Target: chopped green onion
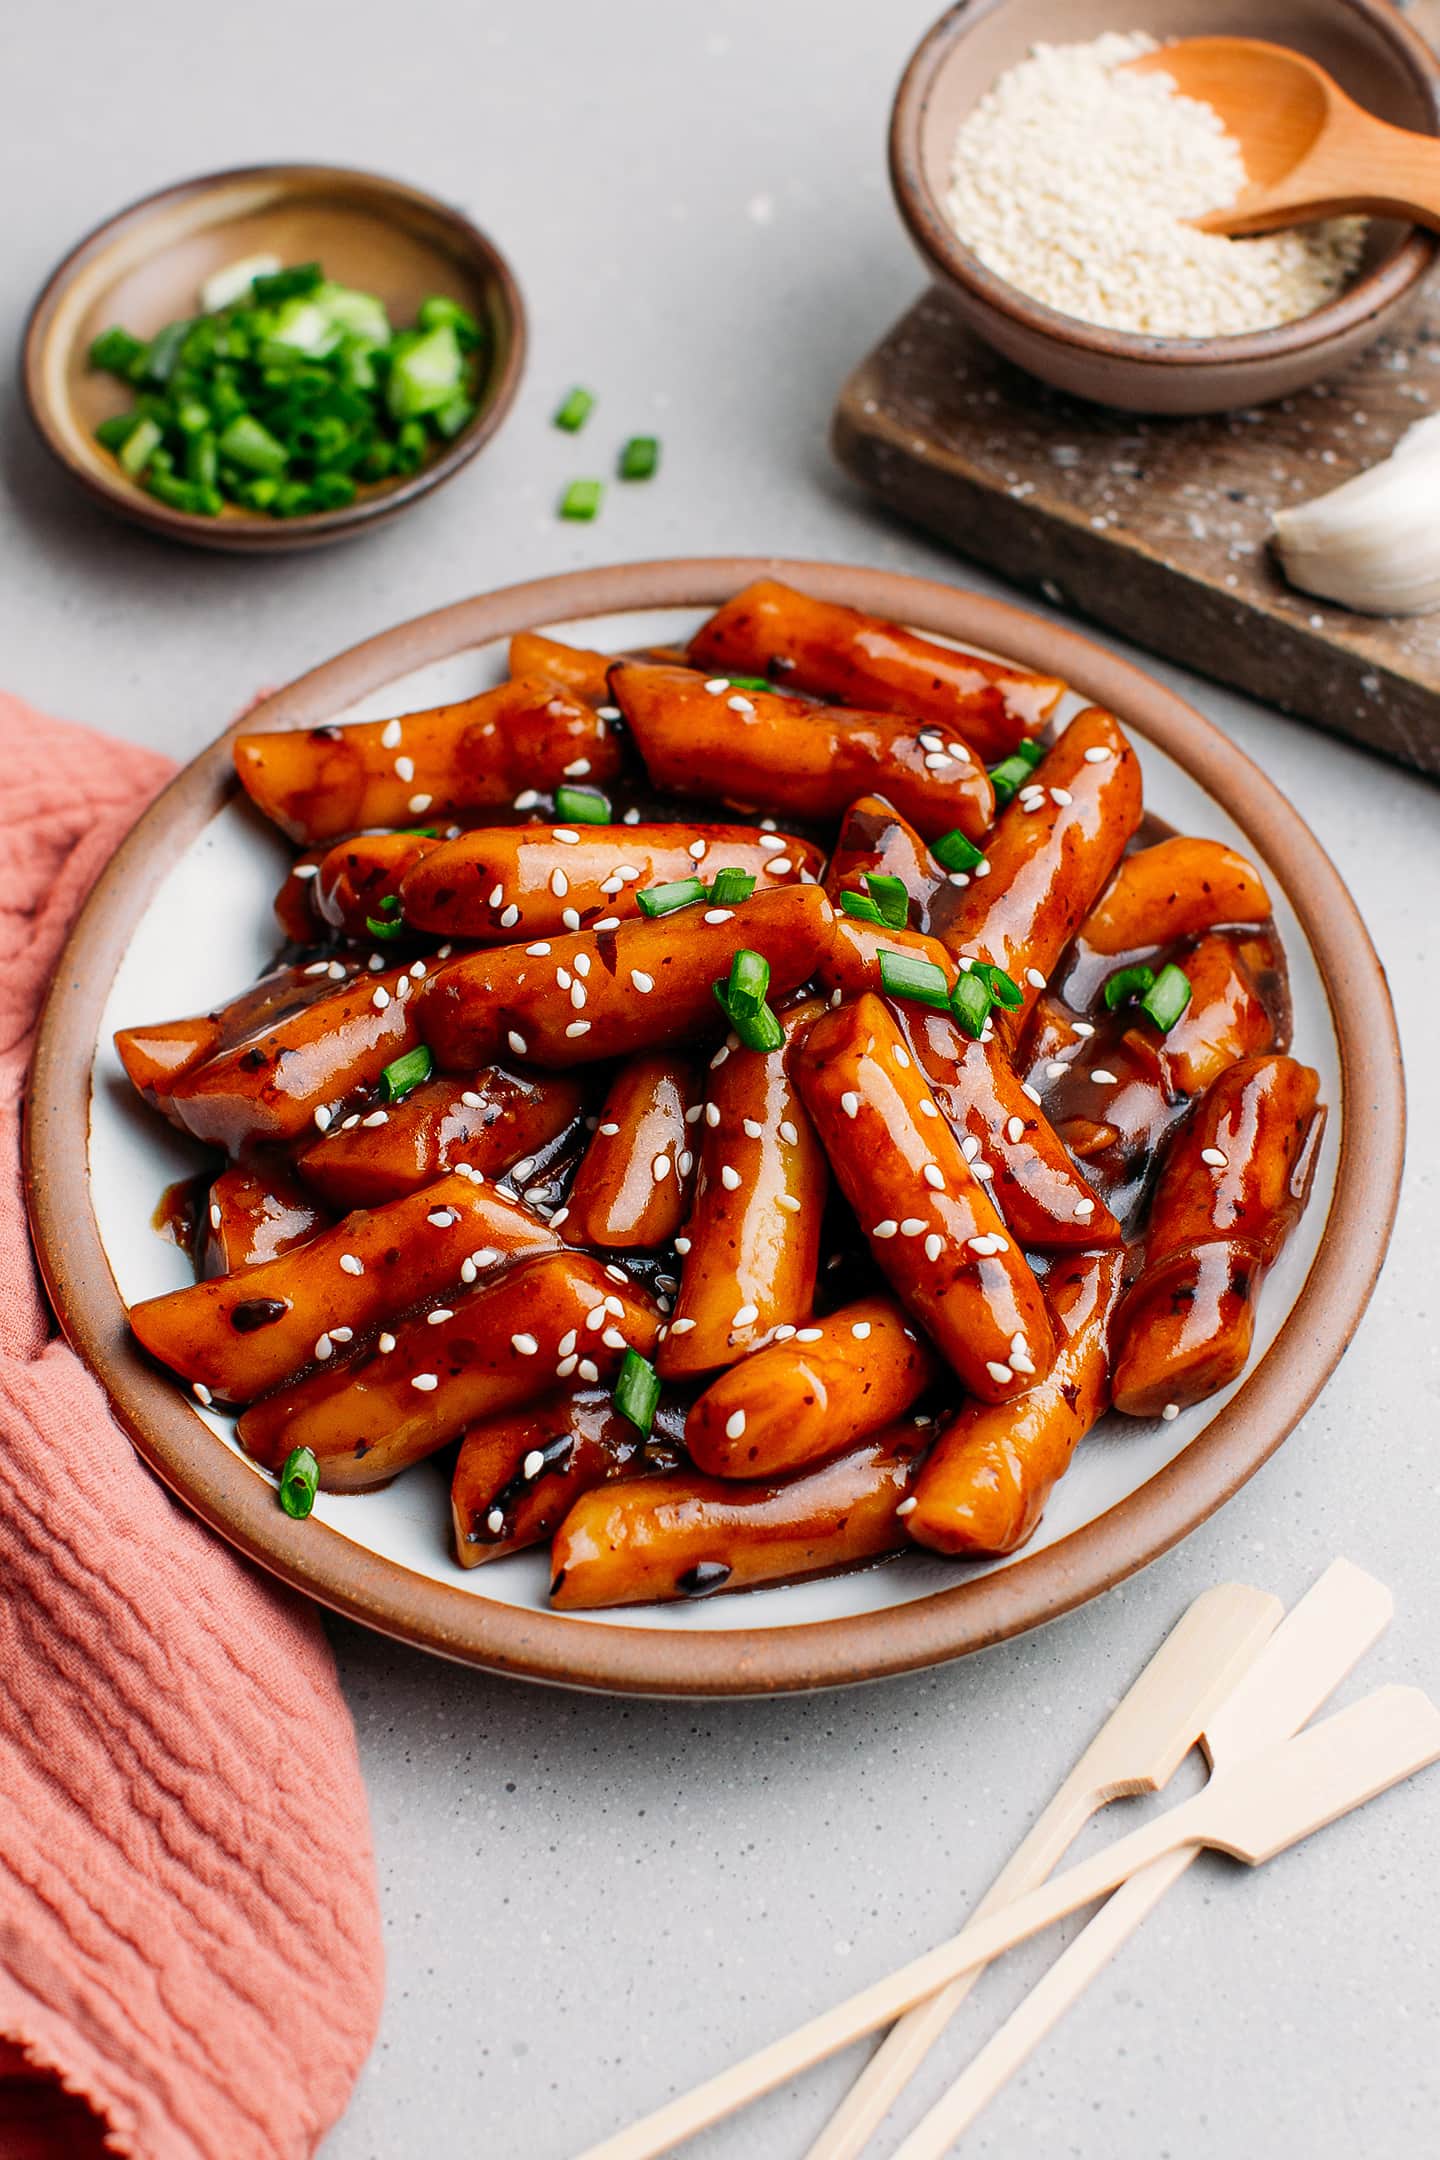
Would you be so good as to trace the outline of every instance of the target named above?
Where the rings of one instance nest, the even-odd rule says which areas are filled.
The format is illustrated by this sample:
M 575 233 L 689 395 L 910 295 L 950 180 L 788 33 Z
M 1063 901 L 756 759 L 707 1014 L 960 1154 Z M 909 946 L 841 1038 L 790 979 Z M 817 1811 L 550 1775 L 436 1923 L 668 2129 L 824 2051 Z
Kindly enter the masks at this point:
M 843 914 L 876 926 L 884 926 L 885 920 L 877 903 L 868 897 L 843 889 L 838 896 Z
M 634 1349 L 626 1348 L 612 1396 L 615 1409 L 642 1433 L 647 1434 L 651 1431 L 661 1392 L 661 1381 L 653 1365 Z
M 1025 785 L 1033 768 L 1033 762 L 1018 751 L 988 771 L 993 785 L 997 804 L 1003 807 L 1010 803 L 1021 787 Z
M 1034 738 L 1024 738 L 1017 746 L 1014 755 L 1019 758 L 1032 770 L 1039 765 L 1048 753 L 1046 746 Z
M 1155 983 L 1154 971 L 1146 965 L 1138 964 L 1122 968 L 1108 978 L 1104 985 L 1103 996 L 1107 1009 L 1113 1011 L 1123 1003 L 1138 1001 L 1150 993 Z
M 294 1449 L 288 1454 L 280 1474 L 278 1485 L 278 1497 L 281 1508 L 294 1519 L 301 1520 L 309 1516 L 312 1511 L 319 1483 L 319 1466 L 317 1457 L 310 1448 L 302 1446 Z
M 763 1003 L 755 1013 L 730 1011 L 724 1000 L 722 985 L 717 984 L 714 989 L 744 1047 L 766 1055 L 780 1049 L 784 1042 L 783 1029 L 768 1003 Z
M 319 262 L 311 262 L 286 268 L 271 274 L 258 274 L 252 279 L 251 292 L 256 303 L 265 306 L 274 306 L 293 297 L 307 295 L 317 290 L 323 283 L 323 274 Z
M 1013 1011 L 1020 1009 L 1024 1002 L 1024 991 L 1006 971 L 990 963 L 976 962 L 968 973 L 982 978 L 991 995 L 992 1002 L 999 1004 L 1003 1009 Z
M 591 521 L 597 515 L 603 494 L 603 483 L 594 479 L 581 479 L 570 482 L 561 500 L 560 517 L 570 520 Z
M 444 295 L 433 295 L 421 302 L 417 318 L 420 328 L 427 331 L 448 324 L 463 347 L 470 350 L 482 341 L 484 334 L 481 324 L 472 313 L 455 300 Z
M 563 785 L 557 788 L 554 798 L 557 816 L 569 822 L 602 825 L 610 822 L 612 814 L 610 800 L 598 789 Z
M 984 853 L 958 828 L 947 833 L 932 844 L 931 853 L 942 868 L 949 872 L 971 872 L 984 860 Z
M 741 949 L 733 956 L 723 1001 L 733 1020 L 738 1021 L 740 1017 L 753 1018 L 764 1006 L 770 982 L 770 965 L 763 956 L 749 949 Z
M 717 873 L 710 886 L 708 896 L 714 904 L 735 904 L 750 899 L 757 881 L 754 875 L 732 866 L 723 868 Z
M 379 918 L 367 915 L 365 919 L 366 928 L 374 938 L 383 941 L 392 941 L 405 935 L 406 927 L 403 921 L 394 917 L 383 917 Z
M 88 355 L 89 365 L 93 368 L 128 378 L 146 351 L 145 343 L 118 326 L 107 330 L 92 342 Z
M 217 445 L 220 455 L 231 463 L 263 476 L 279 474 L 288 463 L 288 453 L 285 447 L 261 422 L 248 412 L 242 412 L 230 420 L 219 436 Z
M 729 688 L 736 690 L 769 693 L 773 692 L 776 687 L 768 678 L 746 675 L 730 675 L 725 678 Z
M 909 896 L 906 888 L 899 878 L 887 874 L 867 873 L 863 879 L 885 925 L 894 928 L 907 928 L 909 913 Z
M 135 415 L 133 411 L 114 415 L 100 422 L 95 429 L 95 436 L 104 448 L 118 453 L 135 425 Z
M 891 995 L 922 1003 L 940 1010 L 946 1010 L 950 1003 L 950 990 L 944 971 L 935 963 L 883 949 L 879 956 L 882 987 Z
M 707 898 L 707 887 L 697 878 L 693 877 L 660 885 L 640 891 L 636 896 L 641 912 L 650 917 L 660 917 Z
M 469 423 L 478 409 L 474 401 L 463 393 L 458 393 L 450 402 L 436 410 L 431 416 L 432 422 L 439 434 L 447 440 L 453 440 Z
M 393 333 L 386 309 L 375 295 L 327 281 L 315 289 L 315 302 L 331 323 L 340 329 L 351 342 L 351 348 L 378 348 L 389 344 Z M 426 308 L 432 304 L 427 301 L 422 303 L 417 320 L 421 328 L 429 329 L 433 325 L 426 319 Z
M 162 440 L 162 430 L 154 419 L 142 416 L 130 430 L 119 452 L 119 461 L 123 469 L 133 478 L 138 477 L 152 459 Z
M 188 319 L 168 323 L 147 346 L 142 359 L 135 363 L 138 378 L 160 385 L 168 383 L 180 358 L 181 351 L 192 326 Z
M 578 432 L 583 426 L 595 403 L 594 394 L 578 385 L 570 391 L 554 414 L 553 423 L 556 427 L 572 433 Z
M 453 326 L 445 323 L 414 338 L 412 342 L 396 340 L 396 351 L 389 370 L 386 393 L 387 405 L 392 416 L 401 422 L 418 418 L 449 405 L 464 382 L 464 359 Z
M 965 1033 L 976 1039 L 982 1035 L 993 1001 L 990 986 L 978 972 L 972 971 L 959 977 L 950 1000 L 951 1009 L 957 1023 Z
M 627 440 L 621 451 L 618 466 L 619 477 L 628 481 L 644 480 L 653 476 L 659 464 L 659 440 L 652 436 L 636 436 Z
M 1155 979 L 1153 986 L 1141 1000 L 1141 1009 L 1162 1032 L 1168 1032 L 1178 1021 L 1190 1002 L 1192 991 L 1189 979 L 1177 965 L 1167 964 Z
M 380 1078 L 380 1091 L 386 1102 L 398 1103 L 415 1088 L 430 1078 L 433 1071 L 433 1060 L 429 1047 L 421 1045 L 390 1064 L 383 1071 Z

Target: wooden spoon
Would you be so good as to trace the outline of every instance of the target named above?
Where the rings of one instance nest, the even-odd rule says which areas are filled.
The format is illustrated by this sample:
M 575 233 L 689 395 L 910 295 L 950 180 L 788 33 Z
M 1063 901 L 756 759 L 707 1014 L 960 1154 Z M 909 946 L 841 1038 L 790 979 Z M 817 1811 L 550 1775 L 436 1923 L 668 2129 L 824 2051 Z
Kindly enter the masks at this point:
M 1132 70 L 1167 74 L 1182 94 L 1212 106 L 1241 150 L 1249 181 L 1234 203 L 1191 221 L 1201 230 L 1228 235 L 1254 234 L 1354 213 L 1397 216 L 1440 230 L 1440 139 L 1389 125 L 1353 102 L 1323 68 L 1300 52 L 1271 43 L 1239 37 L 1210 37 L 1175 41 L 1128 64 Z

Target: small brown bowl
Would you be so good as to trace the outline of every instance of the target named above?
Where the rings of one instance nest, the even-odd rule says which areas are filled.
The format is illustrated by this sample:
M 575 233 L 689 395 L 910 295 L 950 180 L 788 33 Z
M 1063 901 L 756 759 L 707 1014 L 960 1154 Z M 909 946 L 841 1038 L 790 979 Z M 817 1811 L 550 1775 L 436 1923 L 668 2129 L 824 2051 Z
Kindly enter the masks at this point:
M 493 436 L 513 401 L 523 367 L 526 333 L 523 303 L 510 267 L 493 243 L 461 213 L 398 181 L 359 171 L 319 165 L 271 165 L 230 170 L 189 180 L 145 197 L 90 233 L 56 268 L 33 307 L 24 338 L 21 376 L 28 409 L 45 445 L 90 494 L 120 515 L 172 539 L 219 550 L 253 553 L 299 550 L 374 529 L 453 476 Z M 94 439 L 95 425 L 130 402 L 126 386 L 87 365 L 93 338 L 114 322 L 142 337 L 153 336 L 167 321 L 195 312 L 199 287 L 220 266 L 261 252 L 287 263 L 319 260 L 329 277 L 378 294 L 397 323 L 407 323 L 427 294 L 444 294 L 470 309 L 489 329 L 489 358 L 473 419 L 415 474 L 368 486 L 345 508 L 284 520 L 231 505 L 214 519 L 177 510 L 144 493 Z
M 1303 317 L 1264 331 L 1216 338 L 1167 338 L 1117 331 L 1063 315 L 1034 300 L 989 270 L 952 229 L 944 209 L 954 137 L 963 120 L 999 77 L 1039 42 L 1084 43 L 1117 26 L 1113 0 L 1069 0 L 1060 24 L 1053 0 L 963 0 L 938 21 L 918 47 L 897 90 L 890 130 L 890 176 L 900 211 L 922 256 L 971 329 L 1030 374 L 1074 395 L 1123 409 L 1170 414 L 1216 412 L 1276 400 L 1337 371 L 1377 337 L 1395 327 L 1440 255 L 1440 237 L 1388 219 L 1373 221 L 1359 273 L 1333 301 Z M 1294 47 L 1321 62 L 1355 100 L 1394 125 L 1440 135 L 1440 60 L 1385 0 L 1149 0 L 1143 26 L 1161 41 L 1195 35 L 1249 35 Z

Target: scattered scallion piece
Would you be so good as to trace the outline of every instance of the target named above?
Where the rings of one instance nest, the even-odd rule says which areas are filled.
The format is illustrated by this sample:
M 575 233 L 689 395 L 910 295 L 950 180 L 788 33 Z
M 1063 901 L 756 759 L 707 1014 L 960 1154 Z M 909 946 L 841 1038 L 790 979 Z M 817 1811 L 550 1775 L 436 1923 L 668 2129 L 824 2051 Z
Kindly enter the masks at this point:
M 748 949 L 742 949 L 733 956 L 724 1002 L 733 1020 L 756 1015 L 765 1004 L 770 981 L 769 962 L 760 954 Z
M 1189 979 L 1177 965 L 1167 964 L 1159 973 L 1150 989 L 1140 1001 L 1142 1012 L 1163 1032 L 1168 1032 L 1178 1021 L 1190 1002 L 1192 991 Z
M 113 374 L 138 394 L 127 416 L 100 422 L 96 436 L 129 476 L 162 501 L 198 514 L 214 515 L 228 503 L 278 518 L 340 510 L 354 501 L 359 487 L 414 471 L 472 420 L 484 371 L 485 328 L 459 304 L 441 295 L 423 301 L 414 327 L 394 331 L 379 297 L 326 280 L 319 263 L 264 271 L 265 258 L 252 257 L 205 281 L 201 313 L 166 324 L 147 344 L 119 326 L 103 332 L 90 346 L 90 365 Z
M 989 770 L 997 802 L 1002 807 L 1008 804 L 1026 783 L 1030 774 L 1046 753 L 1043 747 L 1032 740 L 1028 739 L 1021 742 L 1010 756 Z
M 592 521 L 597 515 L 603 495 L 603 483 L 595 479 L 577 479 L 568 485 L 559 505 L 561 518 L 582 521 Z
M 294 1519 L 301 1520 L 309 1516 L 312 1511 L 319 1484 L 319 1466 L 317 1457 L 310 1448 L 301 1446 L 292 1450 L 285 1460 L 278 1482 L 278 1497 L 281 1508 Z
M 610 801 L 601 790 L 591 788 L 562 785 L 556 789 L 555 802 L 557 816 L 566 822 L 599 825 L 610 823 L 612 814 Z
M 365 919 L 366 928 L 373 937 L 381 941 L 390 941 L 400 938 L 405 934 L 406 926 L 402 920 L 394 917 L 379 918 L 367 915 Z
M 776 685 L 766 678 L 747 675 L 732 675 L 725 678 L 730 689 L 740 691 L 748 691 L 764 693 L 775 692 Z
M 971 872 L 984 860 L 983 851 L 976 846 L 957 827 L 941 837 L 931 845 L 931 854 L 947 872 Z
M 1024 1004 L 1024 991 L 1006 971 L 992 964 L 977 961 L 968 973 L 981 979 L 989 990 L 992 1002 L 1009 1011 L 1017 1010 Z
M 661 1381 L 653 1365 L 634 1349 L 627 1348 L 621 1363 L 612 1397 L 615 1409 L 645 1435 L 651 1431 L 661 1392 Z
M 878 926 L 884 926 L 885 920 L 877 903 L 867 896 L 843 889 L 839 895 L 840 908 L 847 916 Z
M 636 436 L 628 439 L 621 450 L 618 466 L 619 477 L 624 480 L 635 481 L 648 479 L 654 475 L 659 463 L 659 440 L 652 436 Z
M 701 880 L 692 877 L 659 885 L 642 890 L 636 896 L 641 911 L 650 918 L 659 917 L 707 898 L 707 888 Z
M 594 394 L 579 385 L 570 390 L 555 413 L 553 423 L 556 427 L 572 433 L 578 432 L 583 426 L 595 404 Z
M 780 1049 L 784 1042 L 783 1030 L 769 1003 L 763 1003 L 755 1013 L 735 1013 L 730 1010 L 725 997 L 726 984 L 716 983 L 714 987 L 716 997 L 743 1045 L 752 1051 L 767 1054 Z
M 951 1010 L 957 1023 L 965 1033 L 977 1040 L 981 1037 L 993 1002 L 989 984 L 973 971 L 959 978 L 950 999 Z
M 922 1003 L 944 1011 L 950 1005 L 950 990 L 944 971 L 932 962 L 882 949 L 879 958 L 882 987 L 891 995 Z
M 433 1059 L 428 1046 L 421 1045 L 394 1061 L 383 1070 L 380 1080 L 380 1091 L 384 1100 L 392 1104 L 400 1101 L 416 1087 L 429 1079 L 433 1071 Z
M 909 913 L 909 894 L 900 878 L 885 874 L 866 873 L 864 879 L 869 894 L 879 911 L 882 920 L 889 928 L 907 928 Z
M 1149 994 L 1155 983 L 1154 971 L 1143 963 L 1122 968 L 1108 978 L 1103 989 L 1104 1002 L 1108 1010 L 1114 1011 L 1122 1004 L 1139 1000 Z
M 751 897 L 757 881 L 754 875 L 731 866 L 720 869 L 711 883 L 708 896 L 712 903 L 730 905 L 745 901 Z

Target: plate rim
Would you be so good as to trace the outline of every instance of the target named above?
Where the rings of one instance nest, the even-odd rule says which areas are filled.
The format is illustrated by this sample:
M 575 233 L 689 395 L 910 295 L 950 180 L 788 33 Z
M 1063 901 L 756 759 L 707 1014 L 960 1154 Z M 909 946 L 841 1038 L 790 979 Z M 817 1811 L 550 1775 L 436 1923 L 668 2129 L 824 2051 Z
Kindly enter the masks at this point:
M 897 571 L 779 557 L 685 557 L 586 568 L 514 584 L 450 604 L 363 640 L 261 701 L 182 768 L 136 823 L 97 879 L 67 938 L 40 1013 L 24 1105 L 24 1187 L 41 1275 L 65 1337 L 104 1387 L 112 1411 L 144 1460 L 177 1497 L 255 1564 L 334 1611 L 416 1647 L 507 1676 L 590 1691 L 686 1698 L 766 1695 L 870 1681 L 947 1662 L 1061 1617 L 1150 1564 L 1220 1508 L 1288 1437 L 1334 1371 L 1366 1308 L 1389 1243 L 1404 1162 L 1405 1092 L 1396 1021 L 1383 968 L 1344 881 L 1298 812 L 1257 764 L 1188 701 L 1087 637 L 1005 601 Z M 91 1203 L 88 1162 L 91 1079 L 100 1019 L 120 955 L 173 860 L 237 790 L 229 747 L 236 731 L 315 725 L 399 676 L 523 629 L 642 609 L 713 606 L 759 576 L 782 576 L 817 593 L 1063 676 L 1076 691 L 1111 709 L 1219 801 L 1284 887 L 1311 948 L 1329 1007 L 1342 1076 L 1335 1186 L 1317 1255 L 1275 1340 L 1209 1424 L 1153 1479 L 1063 1539 L 1004 1568 L 882 1611 L 768 1629 L 674 1630 L 599 1623 L 492 1602 L 384 1559 L 320 1522 L 291 1522 L 244 1461 L 212 1434 L 178 1389 L 132 1342 Z

